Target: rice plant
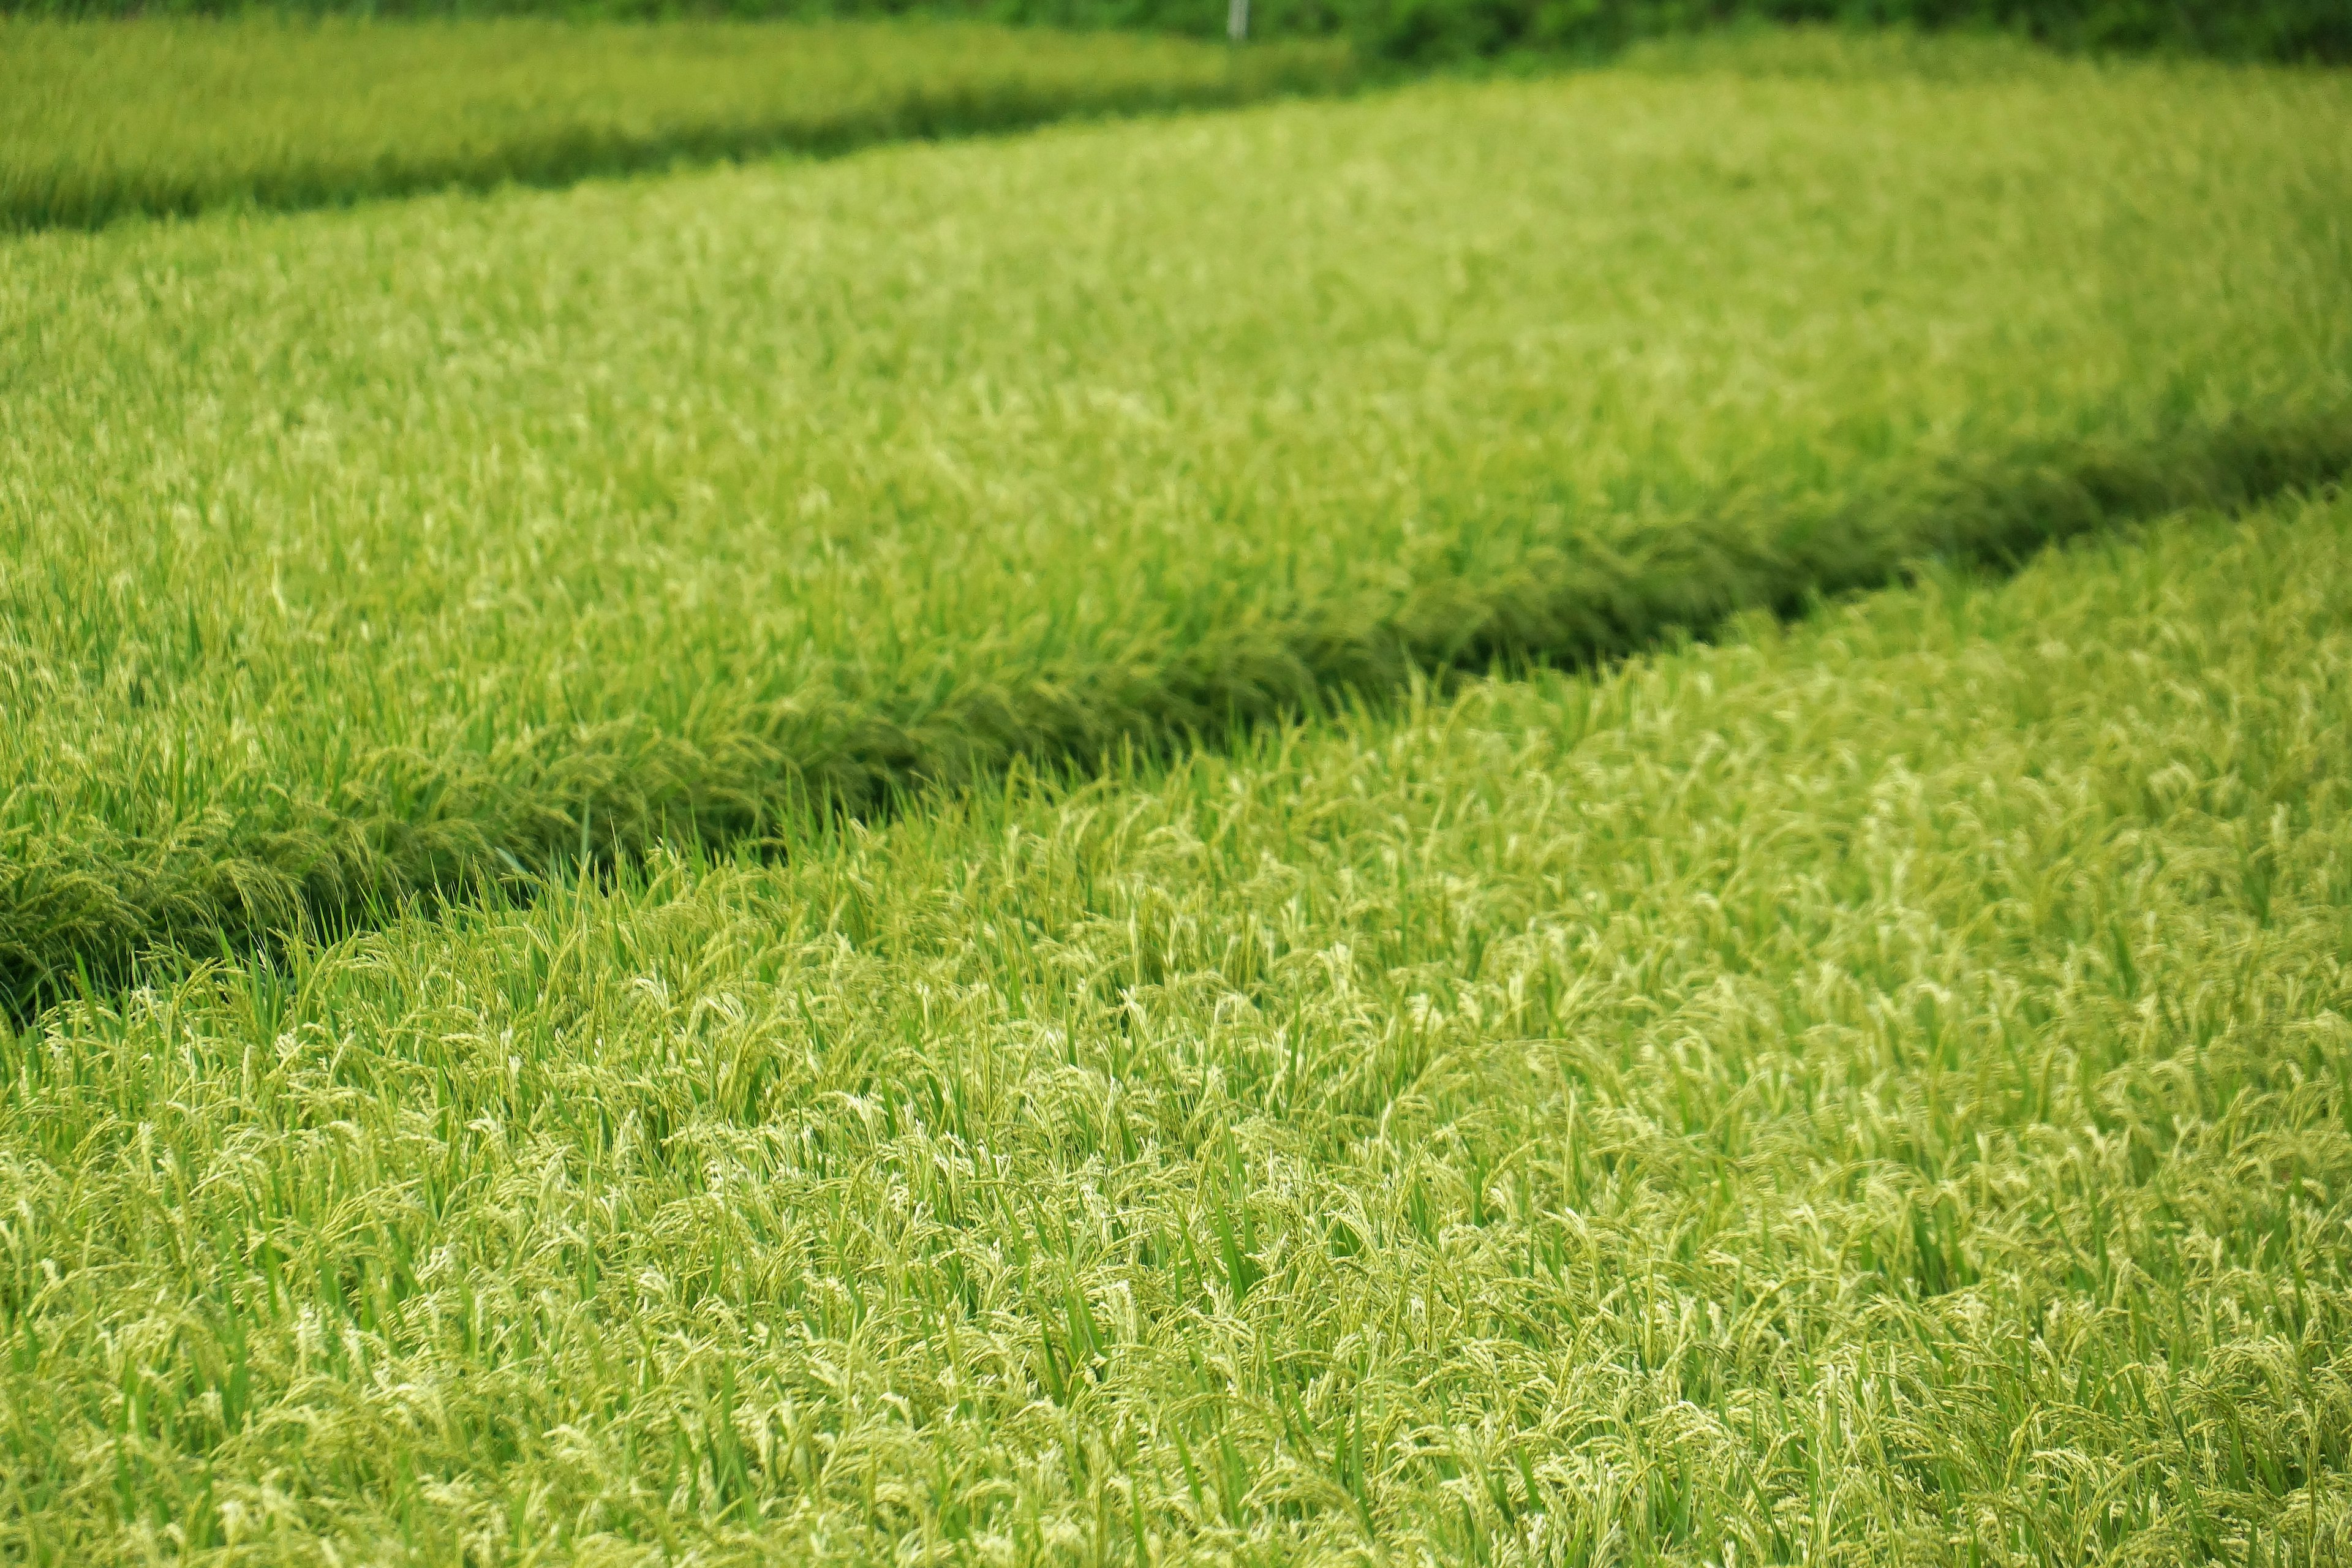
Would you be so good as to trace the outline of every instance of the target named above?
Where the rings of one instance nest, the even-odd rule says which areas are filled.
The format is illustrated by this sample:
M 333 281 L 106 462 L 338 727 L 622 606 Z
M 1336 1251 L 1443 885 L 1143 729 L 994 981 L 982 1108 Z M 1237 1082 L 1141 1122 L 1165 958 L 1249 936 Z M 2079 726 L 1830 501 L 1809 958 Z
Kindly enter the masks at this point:
M 656 1562 L 2340 1563 L 2352 1549 L 2352 503 L 2328 496 L 2082 542 L 1997 584 L 1959 571 L 1584 675 L 1486 680 L 1089 779 L 1012 775 L 885 825 L 814 821 L 774 858 L 671 855 L 168 978 L 59 1006 L 0 1056 L 0 1554 L 19 1562 Z
M 121 979 L 142 952 L 238 950 L 282 927 L 356 930 L 419 898 L 694 844 L 719 853 L 1032 764 L 1091 766 L 1511 658 L 1572 663 L 1894 577 L 1922 562 L 2018 558 L 2048 539 L 2190 504 L 2237 504 L 2339 472 L 2352 449 L 2352 104 L 2338 76 L 1989 58 L 1938 77 L 1927 46 L 1810 77 L 1724 60 L 1533 81 L 1433 82 L 1381 96 L 580 187 L 16 237 L 0 257 L 0 986 L 20 1012 Z
M 1347 87 L 1355 73 L 1345 47 L 1301 43 L 1236 52 L 1170 39 L 947 23 L 750 24 L 700 21 L 637 26 L 509 19 L 387 22 L 341 18 L 295 22 L 260 11 L 228 17 L 70 23 L 0 17 L 0 230 L 70 226 L 229 206 L 309 207 L 438 188 L 565 184 L 583 177 L 778 153 L 835 153 L 877 142 L 1006 131 L 1059 119 L 1221 104 Z

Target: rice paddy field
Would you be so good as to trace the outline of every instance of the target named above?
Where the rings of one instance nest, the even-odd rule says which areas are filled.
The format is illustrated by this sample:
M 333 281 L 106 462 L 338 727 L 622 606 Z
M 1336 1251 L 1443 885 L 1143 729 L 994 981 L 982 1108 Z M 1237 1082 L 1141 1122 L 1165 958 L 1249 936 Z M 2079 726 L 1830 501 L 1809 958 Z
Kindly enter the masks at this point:
M 2333 1563 L 2352 1560 L 2352 84 L 2339 73 L 2073 61 L 1983 44 L 1776 35 L 1643 55 L 1617 67 L 583 184 L 16 234 L 0 260 L 0 1561 L 144 1563 Z
M 1239 52 L 1163 37 L 1011 29 L 975 24 L 678 22 L 655 26 L 506 18 L 383 23 L 331 15 L 299 21 L 257 10 L 222 17 L 68 22 L 0 14 L 0 230 L 96 226 L 124 217 L 192 213 L 216 207 L 303 208 L 436 188 L 566 184 L 583 177 L 781 152 L 830 154 L 884 141 L 1008 131 L 1058 119 L 1231 103 L 1346 87 L 1356 72 L 1346 47 L 1297 42 Z

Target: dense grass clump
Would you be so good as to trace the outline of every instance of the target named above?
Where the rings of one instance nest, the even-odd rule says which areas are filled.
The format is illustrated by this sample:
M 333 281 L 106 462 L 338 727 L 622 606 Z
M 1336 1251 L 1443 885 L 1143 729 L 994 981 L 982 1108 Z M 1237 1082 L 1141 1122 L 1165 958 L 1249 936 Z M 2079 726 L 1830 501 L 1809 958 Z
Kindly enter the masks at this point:
M 877 142 L 997 131 L 1063 118 L 1243 101 L 1344 86 L 1353 72 L 1345 47 L 1297 44 L 1238 53 L 1163 38 L 1101 34 L 1084 37 L 965 24 L 577 26 L 533 20 L 290 25 L 263 16 L 228 21 L 73 25 L 0 20 L 0 227 L 90 226 L 131 214 L 183 214 L 222 205 L 312 206 L 439 187 L 566 183 L 585 176 L 778 151 L 835 153 Z
M 781 863 L 655 861 L 592 879 L 59 1008 L 0 1059 L 0 1552 L 16 1561 L 1086 1562 L 1420 1560 L 1574 1563 L 2345 1562 L 2352 1534 L 2352 507 L 2339 497 L 2082 544 L 1991 588 L 1961 573 L 1588 676 L 1496 682 L 1068 788 L 1025 776 L 890 824 L 794 837 Z
M 983 779 L 1016 760 L 1091 762 L 1502 657 L 1574 661 L 1889 576 L 1920 558 L 2015 555 L 2051 537 L 2192 502 L 2236 503 L 2340 470 L 2352 448 L 2352 90 L 2336 78 L 2059 66 L 1948 82 L 1906 71 L 1808 80 L 1706 68 L 1417 89 L 1370 100 L 1045 134 L 1013 146 L 886 150 L 842 163 L 317 216 L 19 239 L 0 266 L 0 972 L 19 1004 L 116 978 L 140 949 L 376 919 L 407 897 L 677 842 L 758 839 L 825 809 L 868 816 L 908 790 Z

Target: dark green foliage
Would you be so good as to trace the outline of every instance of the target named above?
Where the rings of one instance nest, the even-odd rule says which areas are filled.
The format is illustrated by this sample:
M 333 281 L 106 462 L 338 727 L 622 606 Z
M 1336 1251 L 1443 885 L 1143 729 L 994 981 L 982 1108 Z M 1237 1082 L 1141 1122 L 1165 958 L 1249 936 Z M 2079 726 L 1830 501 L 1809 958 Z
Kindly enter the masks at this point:
M 2179 52 L 2241 59 L 2352 60 L 2352 9 L 2334 0 L 1343 0 L 1350 7 L 1344 29 L 1373 52 L 1399 59 L 1457 59 L 1525 49 L 1602 54 L 1638 41 L 1741 24 L 1822 24 L 2006 33 L 2071 49 Z

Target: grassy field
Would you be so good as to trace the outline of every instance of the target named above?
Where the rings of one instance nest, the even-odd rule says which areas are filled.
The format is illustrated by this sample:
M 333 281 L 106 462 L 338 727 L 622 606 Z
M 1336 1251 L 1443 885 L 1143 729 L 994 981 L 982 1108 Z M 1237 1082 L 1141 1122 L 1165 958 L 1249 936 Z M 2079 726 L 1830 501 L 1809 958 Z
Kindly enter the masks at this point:
M 312 206 L 434 188 L 561 184 L 591 175 L 781 151 L 835 153 L 876 142 L 999 131 L 1065 118 L 1233 102 L 1344 87 L 1354 72 L 1345 46 L 1296 43 L 1241 51 L 1161 37 L 1013 29 L 971 23 L 669 24 L 628 26 L 525 20 L 288 22 L 264 14 L 229 19 L 58 22 L 0 17 L 0 229 L 94 226 L 131 215 L 184 214 L 222 205 Z
M 1476 1563 L 1601 1566 L 2336 1564 L 2352 1560 L 2352 79 L 2319 73 L 2067 61 L 2000 44 L 1802 36 L 1681 44 L 1574 78 L 1431 81 L 1375 95 L 577 184 L 11 235 L 0 258 L 0 1563 Z M 921 29 L 840 105 L 1016 75 L 983 33 Z M 426 145 L 420 100 L 353 104 L 349 144 Z M 1111 89 L 1085 52 L 1159 46 L 1041 44 L 1074 90 Z M 232 126 L 182 164 L 231 168 Z
M 120 979 L 131 953 L 157 940 L 211 949 L 289 922 L 372 921 L 406 896 L 688 839 L 732 844 L 784 831 L 821 799 L 868 816 L 909 790 L 1210 733 L 1431 669 L 1615 652 L 1751 607 L 1884 580 L 1909 560 L 2015 554 L 2051 536 L 2338 473 L 2352 446 L 2352 93 L 2337 76 L 2058 64 L 1931 75 L 1840 49 L 1843 72 L 1708 69 L 1417 88 L 1373 98 L 538 193 L 17 238 L 0 260 L 0 971 L 17 1003 Z
M 0 1552 L 15 1561 L 734 1561 L 1063 1562 L 1390 1560 L 1738 1563 L 2340 1563 L 2352 1549 L 2352 505 L 2339 496 L 2084 543 L 1993 585 L 1958 573 L 1587 676 L 1489 681 L 1086 784 L 1011 781 L 888 824 L 793 839 L 781 863 L 655 858 L 623 871 L 58 1010 L 0 1061 Z
M 2337 0 L 1254 0 L 1247 12 L 1250 40 L 1345 37 L 1366 56 L 1421 66 L 1484 58 L 1600 60 L 1654 41 L 1760 26 L 1845 26 L 1975 38 L 1993 34 L 2072 50 L 2163 52 L 2173 56 L 2307 63 L 2352 61 L 2352 14 Z M 1059 27 L 1139 30 L 1222 40 L 1228 34 L 1229 10 L 1220 0 L 271 0 L 271 9 L 299 16 L 471 16 L 519 14 L 600 21 L 719 14 L 740 18 L 956 17 Z M 51 18 L 246 13 L 249 0 L 5 0 L 0 10 Z

